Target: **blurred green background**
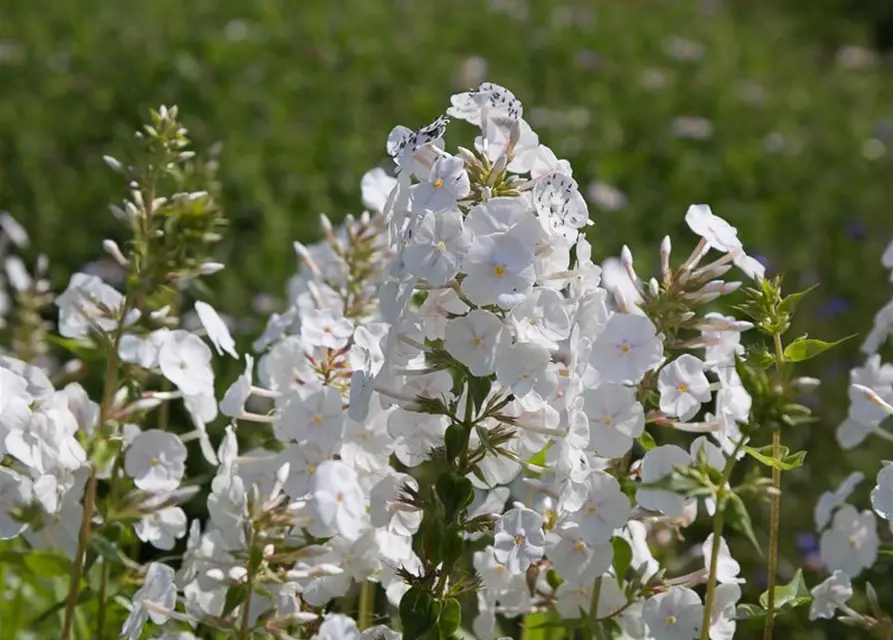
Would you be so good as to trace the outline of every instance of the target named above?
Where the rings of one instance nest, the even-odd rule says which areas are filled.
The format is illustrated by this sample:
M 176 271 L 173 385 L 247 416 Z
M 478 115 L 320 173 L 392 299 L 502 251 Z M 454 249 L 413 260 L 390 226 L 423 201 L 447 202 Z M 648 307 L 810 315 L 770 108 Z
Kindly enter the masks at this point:
M 675 0 L 389 0 L 151 0 L 73 0 L 50 3 L 4 0 L 0 19 L 0 205 L 30 230 L 36 247 L 50 256 L 56 286 L 63 287 L 70 272 L 99 255 L 101 238 L 122 236 L 106 206 L 123 198 L 121 179 L 103 164 L 103 153 L 127 159 L 133 133 L 153 105 L 178 104 L 199 150 L 222 141 L 220 178 L 231 229 L 221 257 L 229 268 L 217 278 L 216 304 L 233 315 L 250 314 L 254 293 L 280 294 L 297 265 L 290 242 L 317 237 L 317 215 L 360 212 L 359 179 L 368 168 L 388 165 L 383 143 L 391 126 L 426 124 L 447 107 L 450 95 L 487 79 L 508 86 L 525 104 L 525 116 L 544 142 L 569 161 L 592 206 L 594 250 L 603 257 L 617 255 L 623 242 L 630 245 L 640 263 L 653 264 L 661 236 L 673 234 L 678 260 L 694 243 L 681 218 L 689 204 L 702 201 L 736 225 L 748 250 L 760 256 L 795 289 L 819 282 L 795 329 L 830 340 L 869 329 L 871 316 L 893 293 L 878 260 L 893 231 L 893 66 L 884 50 L 893 47 L 893 3 L 870 0 L 767 1 Z M 871 445 L 841 456 L 832 432 L 845 413 L 846 373 L 858 357 L 856 339 L 815 366 L 826 388 L 818 398 L 823 423 L 788 438 L 792 446 L 810 449 L 807 467 L 785 477 L 785 574 L 789 576 L 807 544 L 796 535 L 812 531 L 812 508 L 819 492 L 831 488 L 852 469 L 862 468 L 870 479 L 893 452 Z M 880 563 L 871 577 L 877 582 L 890 566 Z M 755 567 L 746 577 L 756 586 L 761 578 Z

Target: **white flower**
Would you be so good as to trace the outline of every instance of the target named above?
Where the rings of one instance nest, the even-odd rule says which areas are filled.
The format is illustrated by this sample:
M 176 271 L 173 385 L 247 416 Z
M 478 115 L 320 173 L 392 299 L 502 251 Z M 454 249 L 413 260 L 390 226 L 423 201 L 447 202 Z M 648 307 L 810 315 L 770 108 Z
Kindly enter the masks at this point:
M 56 300 L 56 304 L 59 308 L 59 331 L 62 336 L 69 338 L 84 338 L 95 327 L 104 332 L 109 333 L 117 328 L 120 313 L 124 303 L 124 296 L 95 276 L 82 273 L 74 273 L 66 289 Z M 132 324 L 138 316 L 138 312 L 130 311 L 124 321 L 125 325 Z
M 837 609 L 845 604 L 853 595 L 853 590 L 850 578 L 844 571 L 836 570 L 833 574 L 811 590 L 812 600 L 809 613 L 809 620 L 815 620 L 821 618 L 828 619 L 833 618 Z
M 178 387 L 186 396 L 199 395 L 213 388 L 214 376 L 210 365 L 212 354 L 208 346 L 198 336 L 183 330 L 174 330 L 167 335 L 159 351 L 159 366 L 164 376 Z
M 471 244 L 471 239 L 464 227 L 462 217 L 458 211 L 452 210 L 436 214 L 429 212 L 422 215 L 413 231 L 412 236 L 403 251 L 403 256 L 408 272 L 416 277 L 425 279 L 432 285 L 438 286 L 446 284 L 455 276 L 461 263 Z
M 645 601 L 642 614 L 643 619 L 649 630 L 649 636 L 657 640 L 691 640 L 699 635 L 701 630 L 703 611 L 703 606 L 697 593 L 690 589 L 685 587 L 674 586 L 665 592 L 656 595 Z
M 742 595 L 741 588 L 737 583 L 716 584 L 713 602 L 711 607 L 709 635 L 710 640 L 733 640 L 737 626 L 736 617 L 736 606 Z
M 194 306 L 196 312 L 201 322 L 207 333 L 207 336 L 212 343 L 219 355 L 222 355 L 224 351 L 234 358 L 238 360 L 238 354 L 235 349 L 235 342 L 232 337 L 226 324 L 214 308 L 205 302 L 197 301 Z
M 419 487 L 418 482 L 408 474 L 398 473 L 391 473 L 380 480 L 370 491 L 370 511 L 371 523 L 373 527 L 385 527 L 389 532 L 403 536 L 411 536 L 415 534 L 421 523 L 423 514 L 420 509 L 415 508 L 401 501 L 402 489 L 404 485 L 418 491 Z
M 876 522 L 874 514 L 867 510 L 860 513 L 849 504 L 842 506 L 834 515 L 831 527 L 822 534 L 820 541 L 820 555 L 827 569 L 832 572 L 839 569 L 852 578 L 857 577 L 863 570 L 872 566 L 877 558 L 879 542 L 876 529 Z
M 419 310 L 423 323 L 426 338 L 433 340 L 444 339 L 446 326 L 451 315 L 465 315 L 469 310 L 468 305 L 462 301 L 455 289 L 446 289 L 429 291 L 425 300 Z
M 465 257 L 462 268 L 467 274 L 461 285 L 461 291 L 472 303 L 482 306 L 494 303 L 505 309 L 510 309 L 524 299 L 532 289 L 536 277 L 535 266 L 535 256 L 532 248 L 513 233 L 506 233 L 475 237 Z
M 439 156 L 433 165 L 428 180 L 413 186 L 410 190 L 411 209 L 413 213 L 431 212 L 436 214 L 454 208 L 458 201 L 468 196 L 470 189 L 470 183 L 463 159 L 453 156 Z
M 651 320 L 644 316 L 618 313 L 611 316 L 602 332 L 593 343 L 591 355 L 591 363 L 605 381 L 634 385 L 639 383 L 646 372 L 659 366 L 663 359 L 663 344 Z
M 583 411 L 589 422 L 589 447 L 599 455 L 608 458 L 619 458 L 630 451 L 634 439 L 642 435 L 645 425 L 644 409 L 636 399 L 636 393 L 632 388 L 612 383 L 603 383 L 596 388 L 586 390 L 583 395 Z
M 366 523 L 366 500 L 355 471 L 343 462 L 331 460 L 326 460 L 319 465 L 311 480 L 311 491 L 317 516 L 324 527 L 333 529 L 340 535 L 351 541 L 359 537 Z
M 341 614 L 327 614 L 318 631 L 310 640 L 362 640 L 362 636 L 355 621 L 348 616 Z
M 165 550 L 172 550 L 176 540 L 185 536 L 187 529 L 187 517 L 182 508 L 174 506 L 155 510 L 143 516 L 140 521 L 135 524 L 135 531 L 138 538 L 144 542 L 148 542 L 158 549 Z
M 651 450 L 646 453 L 642 463 L 641 476 L 643 484 L 653 483 L 663 479 L 671 473 L 676 466 L 689 466 L 691 459 L 689 453 L 675 445 L 662 445 Z M 681 516 L 685 502 L 685 497 L 664 489 L 642 488 L 636 492 L 636 500 L 643 508 L 660 511 L 671 518 Z
M 843 481 L 835 491 L 831 492 L 826 491 L 822 493 L 817 502 L 814 511 L 814 518 L 817 531 L 821 531 L 828 525 L 835 510 L 844 504 L 855 489 L 864 479 L 864 475 L 859 472 L 853 472 Z
M 343 401 L 340 393 L 335 387 L 309 387 L 292 396 L 288 403 L 274 424 L 274 430 L 278 439 L 284 442 L 311 442 L 316 446 L 325 450 L 335 450 L 342 442 L 344 418 Z
M 586 494 L 581 506 L 570 516 L 569 521 L 579 526 L 581 537 L 592 544 L 600 544 L 608 542 L 613 535 L 614 530 L 624 526 L 630 514 L 630 505 L 628 497 L 623 493 L 617 480 L 607 472 L 594 470 L 589 473 L 584 482 Z
M 224 415 L 230 417 L 237 417 L 243 413 L 245 405 L 251 394 L 253 368 L 254 360 L 250 354 L 245 354 L 246 367 L 244 371 L 228 389 L 219 403 L 220 412 Z
M 561 295 L 553 289 L 545 288 L 536 288 L 520 303 L 515 306 L 510 313 L 509 320 L 514 330 L 518 342 L 528 342 L 542 346 L 554 351 L 558 349 L 558 343 L 569 336 L 571 323 L 563 303 Z
M 520 118 L 523 112 L 521 103 L 511 91 L 499 85 L 488 82 L 482 82 L 478 89 L 451 96 L 451 106 L 447 111 L 448 116 L 467 121 L 472 124 L 483 127 L 487 119 L 494 119 L 503 118 L 515 120 Z
M 566 619 L 580 619 L 582 610 L 583 614 L 589 615 L 592 603 L 594 577 L 589 579 L 583 580 L 569 580 L 561 584 L 556 593 L 556 609 L 561 616 Z M 627 598 L 621 590 L 614 577 L 606 574 L 602 578 L 595 618 L 604 619 L 611 617 L 627 605 Z
M 685 220 L 691 230 L 703 238 L 711 248 L 721 252 L 726 253 L 741 249 L 741 243 L 737 235 L 737 230 L 722 218 L 714 215 L 708 205 L 691 205 L 685 216 Z
M 501 385 L 511 390 L 516 398 L 522 398 L 528 395 L 533 389 L 534 385 L 545 372 L 547 366 L 550 362 L 550 352 L 544 347 L 528 343 L 517 343 L 504 349 L 497 357 L 496 370 L 497 379 Z
M 333 349 L 339 349 L 346 346 L 354 330 L 354 324 L 348 319 L 343 317 L 339 310 L 326 309 L 308 309 L 301 316 L 301 336 L 309 345 Z
M 544 555 L 545 537 L 543 529 L 543 517 L 535 511 L 525 508 L 512 508 L 497 519 L 494 529 L 494 557 L 512 574 L 520 574 L 526 571 L 532 562 L 539 560 Z
M 663 413 L 669 416 L 675 416 L 684 422 L 689 420 L 695 416 L 701 408 L 701 404 L 710 400 L 711 396 L 709 382 L 704 373 L 704 363 L 694 356 L 687 354 L 683 354 L 662 369 L 658 377 L 658 386 L 660 393 L 660 408 Z
M 744 582 L 744 579 L 738 578 L 740 570 L 740 564 L 731 556 L 729 548 L 725 539 L 720 537 L 719 552 L 717 559 L 717 565 L 715 573 L 716 579 L 720 584 L 735 584 Z M 710 533 L 701 548 L 705 561 L 705 569 L 709 573 L 711 569 L 711 563 L 713 539 L 713 533 Z
M 183 476 L 187 454 L 186 448 L 176 435 L 156 429 L 151 429 L 138 434 L 130 444 L 126 451 L 124 467 L 127 474 L 133 478 L 137 487 L 151 493 L 158 493 L 177 489 Z
M 127 636 L 128 640 L 136 640 L 140 638 L 143 626 L 147 620 L 151 619 L 155 624 L 164 624 L 170 618 L 176 603 L 176 587 L 174 583 L 174 569 L 164 564 L 154 562 L 149 565 L 143 586 L 135 593 L 132 600 L 133 608 L 122 628 L 121 635 Z
M 145 336 L 141 336 L 127 333 L 121 336 L 118 347 L 118 354 L 122 361 L 138 365 L 147 369 L 153 369 L 158 367 L 158 359 L 160 350 L 171 330 L 167 328 L 162 328 L 154 331 Z
M 361 183 L 362 200 L 365 207 L 374 212 L 381 213 L 383 210 L 390 194 L 393 190 L 397 183 L 396 179 L 390 176 L 381 168 L 376 168 L 367 172 L 362 176 Z
M 533 192 L 533 200 L 539 217 L 544 228 L 549 230 L 554 235 L 562 235 L 576 239 L 577 230 L 587 225 L 589 221 L 588 210 L 585 199 L 578 189 L 578 185 L 574 179 L 562 173 L 551 173 L 537 179 Z
M 565 581 L 589 583 L 591 587 L 594 578 L 609 570 L 613 559 L 613 547 L 610 543 L 592 544 L 582 536 L 580 527 L 572 525 L 559 527 L 547 534 L 546 556 Z
M 877 514 L 888 521 L 893 521 L 893 464 L 889 461 L 884 461 L 884 465 L 877 475 L 876 486 L 872 489 L 871 496 L 872 507 Z
M 32 483 L 28 478 L 7 467 L 0 467 L 0 540 L 8 540 L 16 537 L 26 530 L 29 525 L 25 522 L 21 522 L 13 518 L 10 512 L 15 509 L 23 508 L 29 505 L 31 501 Z
M 461 317 L 450 320 L 445 331 L 445 349 L 454 358 L 469 368 L 473 376 L 486 376 L 495 372 L 497 357 L 501 344 L 505 339 L 504 324 L 497 315 L 484 310 L 476 309 Z

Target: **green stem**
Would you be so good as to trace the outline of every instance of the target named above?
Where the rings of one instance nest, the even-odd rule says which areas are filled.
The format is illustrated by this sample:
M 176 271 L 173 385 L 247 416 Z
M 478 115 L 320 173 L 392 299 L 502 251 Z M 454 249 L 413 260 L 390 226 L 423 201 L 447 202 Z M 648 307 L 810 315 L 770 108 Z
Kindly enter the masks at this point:
M 772 470 L 772 488 L 770 514 L 770 523 L 768 559 L 768 586 L 767 613 L 764 629 L 763 640 L 772 640 L 775 611 L 775 589 L 777 582 L 777 572 L 780 518 L 781 482 L 781 470 L 773 465 Z M 780 333 L 774 333 L 773 339 L 776 355 L 776 368 L 781 383 L 783 379 L 785 358 Z M 774 459 L 779 459 L 781 451 L 781 436 L 780 431 L 777 427 L 772 433 L 772 455 Z
M 375 584 L 365 580 L 360 586 L 358 626 L 361 632 L 371 626 L 374 613 L 374 608 Z
M 77 548 L 69 579 L 69 584 L 61 640 L 70 640 L 75 608 L 78 600 L 78 593 L 85 561 L 86 550 L 90 537 L 98 483 L 96 470 L 92 469 L 85 491 L 81 525 L 79 531 Z M 118 346 L 123 331 L 124 321 L 131 307 L 131 300 L 128 296 L 122 306 L 120 321 L 110 345 L 110 350 L 106 364 L 105 383 L 98 422 L 95 429 L 102 429 L 108 420 L 117 387 L 118 371 Z
M 727 458 L 716 496 L 716 509 L 713 519 L 713 536 L 711 548 L 710 565 L 707 581 L 707 588 L 702 621 L 701 640 L 708 640 L 712 609 L 716 587 L 716 575 L 724 522 L 724 516 L 725 504 L 728 492 L 726 488 L 729 482 L 732 471 L 737 461 L 737 455 L 743 443 L 743 438 L 736 446 L 731 455 Z
M 247 574 L 246 578 L 247 594 L 242 607 L 241 624 L 241 628 L 238 636 L 240 640 L 248 640 L 251 634 L 250 617 L 250 608 L 255 570 L 254 561 L 254 531 L 252 525 L 247 546 L 248 553 Z
M 602 585 L 603 577 L 600 575 L 594 579 L 590 605 L 589 618 L 593 629 L 599 625 L 598 617 L 598 606 Z

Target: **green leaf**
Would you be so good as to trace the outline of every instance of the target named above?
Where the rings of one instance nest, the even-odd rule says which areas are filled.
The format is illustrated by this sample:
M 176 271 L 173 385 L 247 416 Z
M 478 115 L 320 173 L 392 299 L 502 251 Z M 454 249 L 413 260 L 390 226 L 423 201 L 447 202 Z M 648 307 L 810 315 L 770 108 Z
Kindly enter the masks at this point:
M 795 340 L 784 349 L 784 357 L 787 362 L 799 362 L 808 360 L 855 336 L 853 335 L 831 343 L 816 339 L 809 339 L 804 336 L 800 337 Z
M 450 638 L 453 634 L 457 632 L 461 625 L 461 607 L 459 601 L 454 598 L 448 598 L 443 602 L 438 622 L 438 628 L 441 638 Z
M 764 618 L 768 612 L 763 608 L 754 604 L 741 604 L 737 606 L 735 618 L 738 620 L 749 620 Z
M 632 558 L 632 549 L 628 542 L 623 538 L 619 536 L 612 537 L 613 555 L 613 565 L 615 572 L 618 581 L 623 581 L 631 564 Z
M 463 447 L 464 441 L 464 433 L 465 429 L 463 425 L 453 422 L 447 429 L 444 435 L 445 446 L 448 457 L 450 461 L 456 460 L 459 456 Z
M 400 602 L 399 611 L 404 640 L 417 640 L 422 637 L 437 625 L 439 617 L 441 605 L 433 599 L 431 595 L 420 586 L 416 585 L 410 588 L 404 595 Z
M 132 560 L 120 549 L 113 543 L 103 536 L 99 534 L 94 533 L 91 537 L 89 545 L 92 550 L 107 561 L 116 564 L 121 565 L 131 570 L 138 570 L 141 566 Z
M 34 574 L 42 578 L 62 576 L 69 576 L 71 573 L 71 564 L 69 559 L 55 553 L 30 550 L 24 557 L 23 561 L 25 566 Z
M 776 610 L 787 609 L 791 609 L 809 602 L 811 599 L 810 593 L 803 578 L 802 570 L 798 569 L 790 582 L 785 585 L 774 587 L 775 599 L 774 606 Z M 759 598 L 760 604 L 764 609 L 768 607 L 769 593 L 767 589 Z
M 796 311 L 802 299 L 809 293 L 820 285 L 816 284 L 804 290 L 788 295 L 782 300 L 778 308 L 780 312 L 786 313 L 789 315 L 793 315 Z
M 467 478 L 454 476 L 449 473 L 442 473 L 438 478 L 435 484 L 436 491 L 444 508 L 447 523 L 455 522 L 459 513 L 470 504 L 474 497 L 474 489 L 472 483 Z
M 759 555 L 762 556 L 762 551 L 755 535 L 749 514 L 743 501 L 738 494 L 732 493 L 727 496 L 724 511 L 726 520 L 731 527 L 746 537 L 754 547 Z
M 765 465 L 779 469 L 783 471 L 788 471 L 801 466 L 808 452 L 802 451 L 791 454 L 789 448 L 782 445 L 779 450 L 781 456 L 778 458 L 773 457 L 773 447 L 769 445 L 757 449 L 745 445 L 742 447 L 747 453 L 760 462 Z
M 468 380 L 469 388 L 469 393 L 472 400 L 475 412 L 479 412 L 491 390 L 492 384 L 492 380 L 488 377 L 481 377 L 469 376 Z
M 238 606 L 246 601 L 250 593 L 250 592 L 246 585 L 230 586 L 226 592 L 224 606 L 221 617 L 226 617 L 235 610 Z
M 655 441 L 652 435 L 646 430 L 645 430 L 637 440 L 640 446 L 647 452 L 653 449 L 657 446 Z
M 63 598 L 41 613 L 30 622 L 28 628 L 35 628 L 40 626 L 55 614 L 65 608 L 67 601 Z M 88 586 L 84 586 L 80 591 L 76 602 L 77 606 L 96 597 L 95 592 Z M 111 606 L 109 602 L 107 606 Z

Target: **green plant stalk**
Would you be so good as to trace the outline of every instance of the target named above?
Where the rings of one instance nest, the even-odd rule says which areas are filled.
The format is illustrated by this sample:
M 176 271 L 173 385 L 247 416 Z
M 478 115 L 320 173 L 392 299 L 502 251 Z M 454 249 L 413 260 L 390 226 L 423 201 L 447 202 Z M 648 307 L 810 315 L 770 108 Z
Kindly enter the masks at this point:
M 358 625 L 360 632 L 371 626 L 374 614 L 374 608 L 375 584 L 368 581 L 361 582 L 360 588 L 359 601 Z
M 82 522 L 79 531 L 77 548 L 70 576 L 61 640 L 70 640 L 71 631 L 81 578 L 92 525 L 92 516 L 95 506 L 98 483 L 98 476 L 94 468 L 87 482 L 84 499 Z M 117 386 L 118 370 L 118 346 L 123 330 L 124 321 L 131 307 L 131 299 L 127 297 L 122 307 L 121 321 L 114 335 L 106 364 L 105 383 L 97 429 L 101 429 L 108 419 Z
M 710 558 L 710 568 L 707 580 L 707 587 L 700 640 L 709 640 L 709 630 L 716 587 L 716 574 L 722 534 L 724 525 L 724 512 L 727 493 L 726 487 L 729 482 L 732 471 L 737 461 L 737 454 L 743 444 L 743 438 L 736 446 L 731 455 L 727 458 L 716 496 L 716 509 L 713 519 L 713 535 Z
M 770 531 L 768 555 L 768 585 L 767 614 L 764 629 L 764 640 L 772 640 L 774 621 L 775 590 L 777 579 L 778 545 L 779 541 L 781 486 L 781 470 L 773 465 L 772 472 L 772 489 L 770 515 Z M 784 356 L 780 333 L 774 333 L 773 339 L 776 356 L 776 367 L 780 378 L 783 372 Z M 778 459 L 780 455 L 781 445 L 780 429 L 776 428 L 772 435 L 772 452 L 773 458 Z
M 590 605 L 589 617 L 591 628 L 595 629 L 599 623 L 598 618 L 598 605 L 600 598 L 600 594 L 602 586 L 603 578 L 600 574 L 594 581 L 591 598 Z
M 254 529 L 252 524 L 247 546 L 248 552 L 248 569 L 246 579 L 247 594 L 244 602 L 242 606 L 240 631 L 238 636 L 240 640 L 249 640 L 251 635 L 250 616 L 250 608 L 254 577 L 255 568 L 253 559 L 254 553 Z

